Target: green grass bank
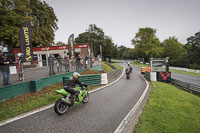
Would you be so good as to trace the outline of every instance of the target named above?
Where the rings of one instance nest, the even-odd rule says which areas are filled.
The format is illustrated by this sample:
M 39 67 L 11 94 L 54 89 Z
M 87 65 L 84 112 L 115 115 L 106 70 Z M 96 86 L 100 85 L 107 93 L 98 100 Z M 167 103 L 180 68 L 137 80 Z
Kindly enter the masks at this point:
M 134 130 L 135 133 L 199 133 L 200 131 L 200 97 L 191 94 L 181 90 L 169 84 L 158 82 L 152 82 L 152 90 L 146 105 L 145 106 L 142 114 L 139 121 Z

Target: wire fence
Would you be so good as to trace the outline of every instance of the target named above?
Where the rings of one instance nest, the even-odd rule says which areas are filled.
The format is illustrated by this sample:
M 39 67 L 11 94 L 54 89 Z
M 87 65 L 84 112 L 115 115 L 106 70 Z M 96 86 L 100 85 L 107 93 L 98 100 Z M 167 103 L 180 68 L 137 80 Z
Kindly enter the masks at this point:
M 185 82 L 175 79 L 171 79 L 171 83 L 181 87 L 181 89 L 183 89 L 184 90 L 192 93 L 200 96 L 200 86 L 199 86 Z

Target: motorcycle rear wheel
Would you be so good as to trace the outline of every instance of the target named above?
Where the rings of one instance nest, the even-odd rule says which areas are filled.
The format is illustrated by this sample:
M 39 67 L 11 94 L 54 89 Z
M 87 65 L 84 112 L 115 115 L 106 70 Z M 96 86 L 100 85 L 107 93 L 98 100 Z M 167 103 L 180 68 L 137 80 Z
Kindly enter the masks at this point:
M 82 101 L 83 103 L 87 103 L 89 100 L 89 93 L 87 91 L 87 93 L 83 99 Z
M 60 100 L 57 100 L 54 106 L 54 110 L 58 115 L 62 115 L 63 114 L 68 110 L 69 106 L 68 104 L 62 101 L 62 99 L 58 99 Z

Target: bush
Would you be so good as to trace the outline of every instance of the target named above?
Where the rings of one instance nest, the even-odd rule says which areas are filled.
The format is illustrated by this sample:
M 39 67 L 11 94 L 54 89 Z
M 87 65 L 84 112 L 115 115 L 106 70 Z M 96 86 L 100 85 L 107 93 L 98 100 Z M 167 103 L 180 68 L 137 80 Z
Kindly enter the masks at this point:
M 191 69 L 199 69 L 200 71 L 200 65 L 195 63 L 194 64 L 190 64 L 189 67 Z

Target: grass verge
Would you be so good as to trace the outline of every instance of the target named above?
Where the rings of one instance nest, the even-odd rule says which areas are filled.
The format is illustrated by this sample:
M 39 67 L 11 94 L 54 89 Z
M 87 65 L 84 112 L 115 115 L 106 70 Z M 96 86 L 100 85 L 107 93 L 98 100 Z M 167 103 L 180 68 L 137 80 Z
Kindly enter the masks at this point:
M 138 62 L 133 61 L 133 62 L 130 63 L 134 66 L 144 67 L 148 67 L 148 65 L 146 64 L 142 64 Z
M 187 72 L 185 71 L 180 70 L 170 69 L 170 73 L 171 72 L 182 74 L 194 76 L 196 76 L 200 77 L 200 73 Z
M 102 62 L 102 67 L 104 71 L 104 72 L 108 72 L 113 70 L 111 67 L 104 62 Z
M 112 63 L 112 65 L 121 70 L 122 71 L 123 71 L 123 67 L 115 63 Z
M 200 131 L 200 98 L 196 96 L 181 90 L 171 85 L 159 82 L 152 82 L 152 92 L 151 90 L 150 96 L 141 116 L 139 121 L 134 131 L 136 133 L 196 133 Z
M 119 60 L 111 59 L 112 62 L 117 63 L 123 63 L 123 60 Z

